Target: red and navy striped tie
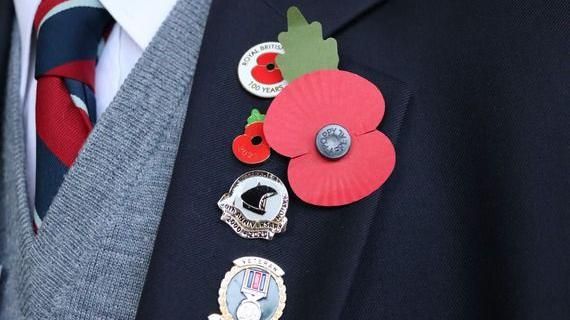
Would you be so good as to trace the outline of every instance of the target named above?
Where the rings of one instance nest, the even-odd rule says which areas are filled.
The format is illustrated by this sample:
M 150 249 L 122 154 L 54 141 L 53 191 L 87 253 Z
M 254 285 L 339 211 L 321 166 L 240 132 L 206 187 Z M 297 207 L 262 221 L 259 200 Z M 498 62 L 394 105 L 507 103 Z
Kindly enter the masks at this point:
M 37 80 L 36 123 L 37 142 L 36 179 L 34 226 L 38 228 L 59 188 L 66 173 L 75 160 L 96 121 L 96 105 L 94 93 L 95 69 L 99 47 L 104 34 L 112 24 L 112 18 L 97 0 L 42 0 L 35 15 L 34 26 L 37 35 L 36 66 L 35 76 Z

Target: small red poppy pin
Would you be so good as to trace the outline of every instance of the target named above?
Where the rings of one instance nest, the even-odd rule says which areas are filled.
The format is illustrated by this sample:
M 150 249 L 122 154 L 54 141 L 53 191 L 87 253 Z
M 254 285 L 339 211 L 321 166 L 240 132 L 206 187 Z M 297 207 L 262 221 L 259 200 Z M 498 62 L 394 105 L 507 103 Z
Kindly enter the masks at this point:
M 310 204 L 322 206 L 339 206 L 349 204 L 365 198 L 383 185 L 392 173 L 396 160 L 394 146 L 387 136 L 377 130 L 385 112 L 385 103 L 382 93 L 373 83 L 354 73 L 338 70 L 338 55 L 336 39 L 322 39 L 322 28 L 319 22 L 308 23 L 296 6 L 288 10 L 288 31 L 280 34 L 279 39 L 285 52 L 277 56 L 276 63 L 288 84 L 273 100 L 267 112 L 263 125 L 264 138 L 268 145 L 278 153 L 289 158 L 288 177 L 291 188 L 300 199 Z
M 247 124 L 245 127 L 244 133 L 235 138 L 232 145 L 232 150 L 237 159 L 246 164 L 258 164 L 267 160 L 270 155 L 270 148 L 265 139 L 263 128 L 264 126 L 264 115 L 260 113 L 258 109 L 253 109 L 247 120 Z

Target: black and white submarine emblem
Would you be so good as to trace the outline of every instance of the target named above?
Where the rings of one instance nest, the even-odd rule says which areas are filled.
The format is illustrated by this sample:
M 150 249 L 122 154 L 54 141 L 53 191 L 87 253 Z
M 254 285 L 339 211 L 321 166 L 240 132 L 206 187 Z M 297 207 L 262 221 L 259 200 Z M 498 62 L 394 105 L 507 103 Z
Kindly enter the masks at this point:
M 243 201 L 244 208 L 261 215 L 265 214 L 266 212 L 267 201 L 269 198 L 277 195 L 277 191 L 271 187 L 259 183 L 258 185 L 248 190 L 240 196 Z
M 258 238 L 270 240 L 278 233 L 285 231 L 287 222 L 286 214 L 289 202 L 289 198 L 287 189 L 281 180 L 276 176 L 269 172 L 261 170 L 254 170 L 241 175 L 233 184 L 228 193 L 224 194 L 218 202 L 218 206 L 223 212 L 221 220 L 225 222 L 241 237 L 252 239 Z

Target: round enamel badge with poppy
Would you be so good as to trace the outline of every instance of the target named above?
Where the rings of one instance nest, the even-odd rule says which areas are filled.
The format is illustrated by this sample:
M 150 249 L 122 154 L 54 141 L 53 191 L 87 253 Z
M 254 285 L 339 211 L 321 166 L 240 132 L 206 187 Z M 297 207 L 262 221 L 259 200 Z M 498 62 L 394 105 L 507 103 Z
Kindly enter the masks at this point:
M 287 84 L 282 75 L 280 70 L 275 61 L 277 56 L 284 53 L 282 46 L 279 42 L 266 42 L 257 45 L 247 50 L 240 60 L 238 67 L 238 76 L 241 84 L 247 91 L 259 97 L 266 98 L 272 98 L 278 95 Z

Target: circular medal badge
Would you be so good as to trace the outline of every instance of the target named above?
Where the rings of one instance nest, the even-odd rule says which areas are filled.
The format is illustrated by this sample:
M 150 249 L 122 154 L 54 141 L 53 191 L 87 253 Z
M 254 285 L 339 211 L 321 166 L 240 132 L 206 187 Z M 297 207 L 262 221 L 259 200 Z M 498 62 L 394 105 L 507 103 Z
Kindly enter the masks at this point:
M 268 260 L 257 257 L 242 257 L 234 261 L 234 266 L 226 274 L 220 286 L 218 302 L 219 302 L 221 315 L 217 314 L 210 315 L 208 319 L 233 320 L 278 320 L 282 316 L 286 302 L 286 288 L 283 281 L 284 271 L 276 264 Z
M 269 240 L 273 238 L 275 234 L 285 231 L 287 222 L 286 214 L 289 202 L 289 195 L 286 187 L 280 179 L 272 173 L 261 170 L 254 170 L 241 175 L 233 184 L 228 193 L 224 194 L 218 202 L 218 206 L 223 212 L 220 219 L 225 222 L 241 237 L 252 239 L 259 238 Z
M 257 45 L 247 50 L 240 60 L 238 67 L 238 75 L 241 85 L 249 92 L 259 97 L 266 98 L 272 98 L 278 95 L 287 84 L 283 77 L 279 68 L 275 62 L 277 55 L 285 53 L 280 42 L 266 42 Z

